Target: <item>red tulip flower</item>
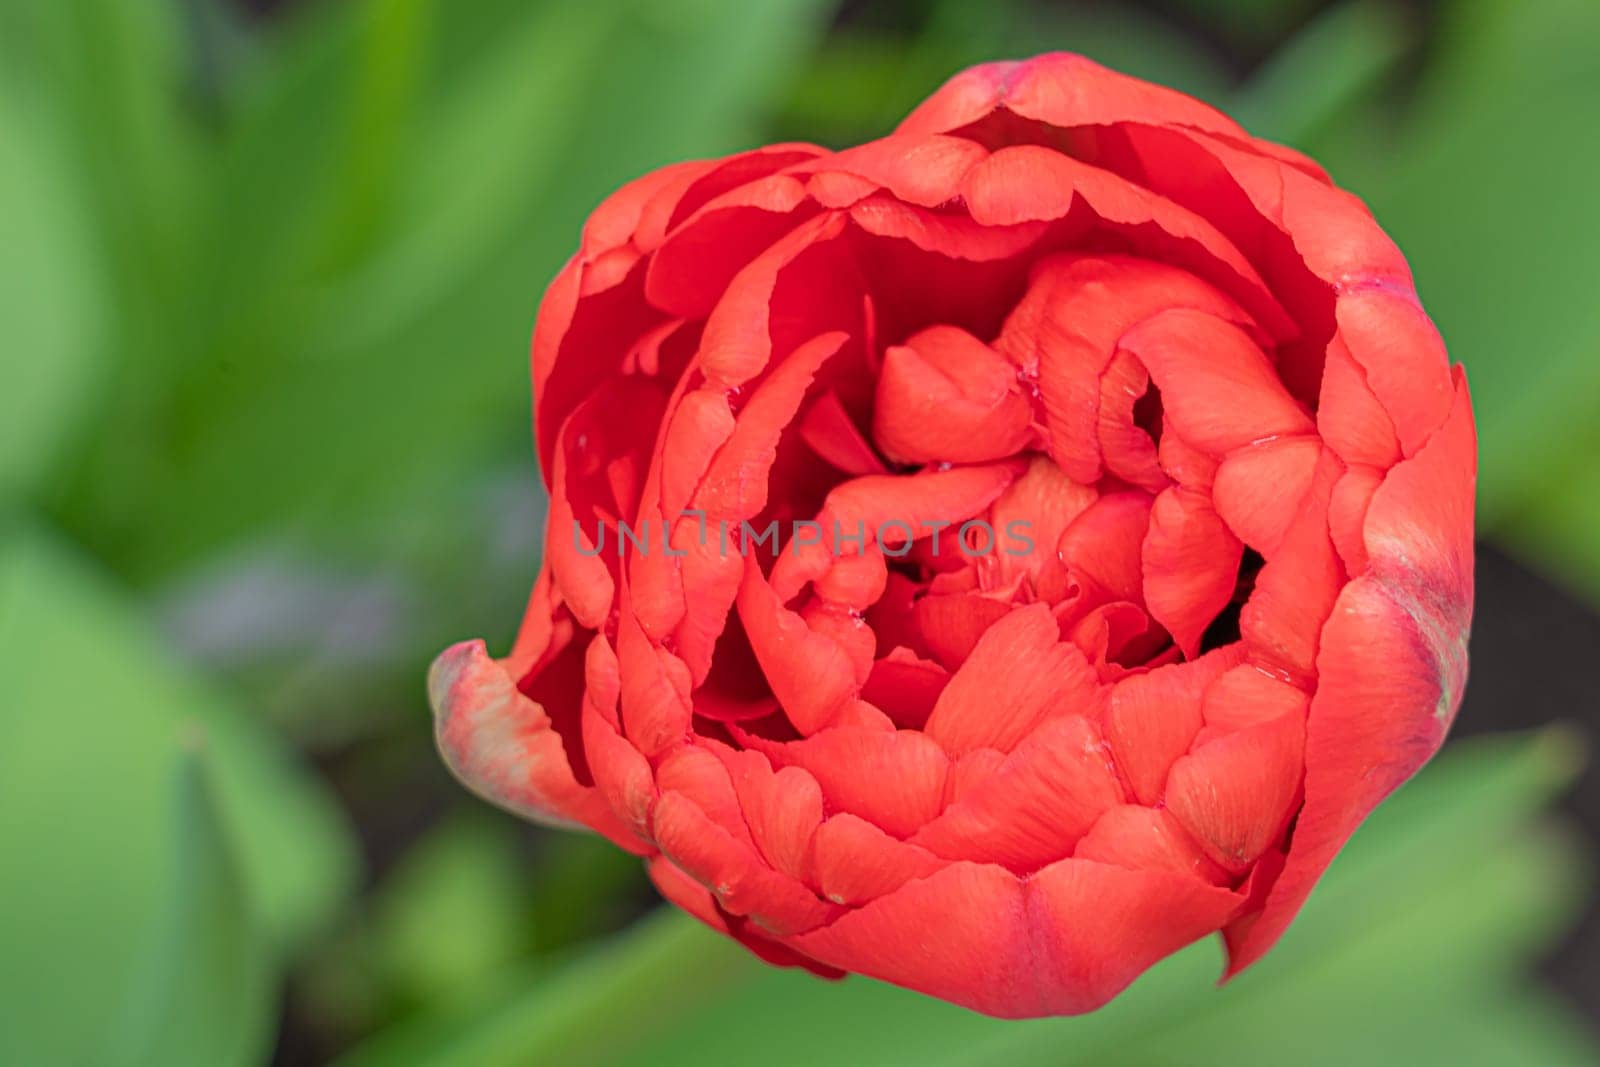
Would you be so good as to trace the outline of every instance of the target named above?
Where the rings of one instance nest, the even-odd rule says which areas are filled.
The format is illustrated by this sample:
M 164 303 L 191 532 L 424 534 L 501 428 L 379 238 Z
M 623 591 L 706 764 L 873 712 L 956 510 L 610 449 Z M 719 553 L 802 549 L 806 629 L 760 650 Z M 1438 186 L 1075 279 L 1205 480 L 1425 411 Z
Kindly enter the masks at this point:
M 955 77 L 884 139 L 839 152 L 793 143 L 664 168 L 624 187 L 598 208 L 540 308 L 532 355 L 538 450 L 552 504 L 544 565 L 511 655 L 496 661 L 475 641 L 445 651 L 431 677 L 439 743 L 453 771 L 483 796 L 537 822 L 594 830 L 640 856 L 665 897 L 772 962 L 869 975 L 1006 1018 L 1089 1012 L 1158 960 L 1212 931 L 1224 935 L 1233 974 L 1268 952 L 1356 825 L 1439 748 L 1462 696 L 1471 605 L 1475 440 L 1467 387 L 1418 301 L 1406 262 L 1362 205 L 1312 162 L 1185 96 L 1062 54 L 974 68 Z

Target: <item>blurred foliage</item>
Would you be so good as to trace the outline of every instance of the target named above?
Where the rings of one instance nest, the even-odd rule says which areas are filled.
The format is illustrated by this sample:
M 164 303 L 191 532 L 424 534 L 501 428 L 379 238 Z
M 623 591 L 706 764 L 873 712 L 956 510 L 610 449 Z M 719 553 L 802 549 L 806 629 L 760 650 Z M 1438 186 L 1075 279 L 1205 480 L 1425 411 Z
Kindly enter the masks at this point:
M 1195 1048 L 1228 1048 L 1230 1061 L 1588 1062 L 1593 1054 L 1525 969 L 1573 913 L 1582 878 L 1570 837 L 1538 812 L 1572 772 L 1566 735 L 1459 747 L 1373 821 L 1274 957 L 1218 995 L 1207 989 L 1216 951 L 1200 946 L 1163 965 L 1106 1013 L 1009 1027 L 868 981 L 832 985 L 761 968 L 679 916 L 657 916 L 611 940 L 651 899 L 635 862 L 600 842 L 528 828 L 467 798 L 437 765 L 429 744 L 420 667 L 437 648 L 475 632 L 508 638 L 535 570 L 543 510 L 528 442 L 525 350 L 538 296 L 601 195 L 658 164 L 786 137 L 839 146 L 880 134 L 954 69 L 1061 47 L 1197 95 L 1317 157 L 1369 202 L 1412 259 L 1426 303 L 1470 373 L 1483 440 L 1483 528 L 1600 604 L 1600 312 L 1588 293 L 1600 271 L 1598 7 L 1589 0 L 1146 0 L 1136 3 L 1055 0 L 678 0 L 303 0 L 266 19 L 224 0 L 4 0 L 0 29 L 0 314 L 9 338 L 0 402 L 0 666 L 9 682 L 0 785 L 0 1063 L 241 1063 L 280 1060 L 321 1060 L 363 1039 L 350 1063 L 624 1062 L 649 1040 L 651 1062 L 842 1059 L 848 1062 L 1193 1062 Z

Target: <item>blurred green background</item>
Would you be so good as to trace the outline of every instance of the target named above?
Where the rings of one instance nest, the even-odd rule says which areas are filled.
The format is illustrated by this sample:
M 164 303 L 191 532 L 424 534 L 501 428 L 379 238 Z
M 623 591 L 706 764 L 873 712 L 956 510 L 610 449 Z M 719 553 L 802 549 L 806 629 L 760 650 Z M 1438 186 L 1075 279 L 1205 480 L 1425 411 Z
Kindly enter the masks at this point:
M 0 1064 L 559 1064 L 1591 1063 L 1599 1056 L 1600 963 L 1589 855 L 1600 799 L 1583 770 L 1600 602 L 1600 6 L 1589 0 L 1146 0 L 1142 2 L 737 0 L 0 0 L 0 679 Z M 1362 831 L 1275 955 L 1219 994 L 1217 949 L 1199 945 L 1156 969 L 1108 1010 L 1088 1018 L 1005 1025 L 859 978 L 835 985 L 770 969 L 655 904 L 637 863 L 602 843 L 516 823 L 459 790 L 434 757 L 421 677 L 433 652 L 473 634 L 506 648 L 537 566 L 543 507 L 529 441 L 526 348 L 539 295 L 601 195 L 656 164 L 792 137 L 838 146 L 879 134 L 958 67 L 1062 47 L 1194 94 L 1316 157 L 1366 198 L 1412 259 L 1424 299 L 1471 376 L 1482 438 L 1480 611 L 1463 736 Z

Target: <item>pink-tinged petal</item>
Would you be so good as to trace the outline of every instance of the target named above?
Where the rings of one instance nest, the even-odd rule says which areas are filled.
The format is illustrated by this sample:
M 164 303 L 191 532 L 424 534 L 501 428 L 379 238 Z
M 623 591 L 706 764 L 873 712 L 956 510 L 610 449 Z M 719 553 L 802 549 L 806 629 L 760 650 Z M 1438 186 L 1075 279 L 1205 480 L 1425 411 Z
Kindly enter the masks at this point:
M 1383 479 L 1383 471 L 1367 466 L 1351 466 L 1335 484 L 1329 504 L 1329 522 L 1330 536 L 1348 575 L 1359 575 L 1367 569 L 1368 557 L 1364 532 L 1366 518 L 1372 499 Z
M 645 295 L 653 306 L 684 318 L 703 318 L 712 310 L 728 283 L 743 266 L 817 209 L 801 210 L 806 203 L 805 187 L 799 179 L 786 174 L 775 174 L 718 196 L 671 232 L 654 255 L 646 272 Z
M 1236 644 L 1209 652 L 1194 661 L 1166 665 L 1121 679 L 1113 688 L 1102 725 L 1113 752 L 1114 763 L 1139 803 L 1149 805 L 1158 802 L 1170 767 L 1188 748 L 1203 724 L 1202 705 L 1205 690 L 1216 678 L 1242 661 L 1244 653 L 1242 645 Z
M 886 455 L 902 463 L 986 462 L 1005 458 L 1020 450 L 1031 438 L 1032 407 L 1019 390 L 1015 368 L 982 342 L 954 326 L 936 326 L 911 337 L 905 345 L 891 347 L 885 355 L 878 383 L 873 436 Z
M 1059 629 L 1047 605 L 1036 604 L 1018 609 L 988 629 L 971 654 L 941 693 L 925 728 L 927 736 L 954 757 L 974 748 L 987 747 L 1010 751 L 1047 715 L 1083 712 L 1093 700 L 1098 681 L 1079 649 L 1060 640 Z
M 846 703 L 855 699 L 859 691 L 855 669 L 845 649 L 829 635 L 813 631 L 801 615 L 788 609 L 761 573 L 754 555 L 746 559 L 745 576 L 737 597 L 738 612 L 754 653 L 787 718 L 803 735 L 811 735 L 832 721 Z
M 898 200 L 925 208 L 938 208 L 960 193 L 964 176 L 989 153 L 979 145 L 965 138 L 942 136 L 907 136 L 892 135 L 840 151 L 799 169 L 808 171 L 844 173 L 866 179 L 889 192 Z
M 1310 489 L 1301 499 L 1300 509 L 1278 552 L 1264 564 L 1240 616 L 1241 632 L 1254 660 L 1304 683 L 1315 676 L 1314 662 L 1320 633 L 1345 577 L 1329 534 L 1328 513 L 1333 484 L 1339 478 L 1341 463 L 1330 451 L 1324 450 Z
M 1101 496 L 1069 525 L 1058 543 L 1058 551 L 1076 578 L 1093 586 L 1093 600 L 1118 600 L 1138 604 L 1143 602 L 1143 572 L 1141 548 L 1150 517 L 1152 498 L 1142 491 L 1124 491 Z
M 1219 456 L 1264 438 L 1313 434 L 1316 425 L 1281 383 L 1270 360 L 1244 330 L 1225 320 L 1197 311 L 1176 308 L 1159 314 L 1130 331 L 1122 340 L 1122 347 L 1140 358 L 1161 390 L 1164 409 L 1183 438 L 1198 448 Z
M 1473 503 L 1477 469 L 1475 428 L 1464 373 L 1457 369 L 1455 400 L 1447 422 L 1413 458 L 1394 467 L 1374 494 L 1367 512 L 1365 538 L 1372 571 L 1429 631 L 1439 634 L 1440 659 L 1465 667 L 1465 644 L 1473 600 Z
M 1249 445 L 1229 455 L 1217 469 L 1212 491 L 1217 514 L 1241 540 L 1268 559 L 1277 554 L 1309 491 L 1324 448 L 1315 437 L 1287 437 L 1268 440 Z
M 823 822 L 823 804 L 821 790 L 814 778 L 800 768 L 788 767 L 774 772 L 768 760 L 759 752 L 735 750 L 719 744 L 713 750 L 727 768 L 752 840 L 765 861 L 782 873 L 801 881 L 811 881 L 810 855 L 813 836 Z
M 1143 590 L 1149 612 L 1171 635 L 1187 658 L 1197 657 L 1202 636 L 1214 618 L 1232 600 L 1244 547 L 1225 525 L 1204 493 L 1173 487 L 1156 496 L 1142 548 Z
M 1292 713 L 1212 740 L 1174 763 L 1165 790 L 1165 806 L 1202 847 L 1210 858 L 1232 872 L 1242 872 L 1281 836 L 1295 810 L 1304 773 L 1305 717 Z
M 817 779 L 830 811 L 851 812 L 897 837 L 908 837 L 942 810 L 950 764 L 942 749 L 923 733 L 905 730 L 889 732 L 860 726 L 838 726 L 796 742 L 774 743 L 744 735 L 746 745 L 764 752 L 777 765 L 801 767 Z
M 819 899 L 800 882 L 767 866 L 750 846 L 736 839 L 683 794 L 665 790 L 652 810 L 652 831 L 664 854 L 689 876 L 710 890 L 719 905 L 733 915 L 749 917 L 757 926 L 780 937 L 815 928 L 829 920 L 838 908 Z
M 821 458 L 844 473 L 858 476 L 889 473 L 887 467 L 850 416 L 836 393 L 829 391 L 820 396 L 807 410 L 800 423 L 799 432 L 806 445 Z
M 919 658 L 910 650 L 897 648 L 875 663 L 862 691 L 862 697 L 885 712 L 897 727 L 922 730 L 951 674 L 938 664 Z
M 972 788 L 914 835 L 910 841 L 946 859 L 998 863 L 1022 875 L 1072 854 L 1073 845 L 1089 830 L 1106 810 L 1125 801 L 1124 793 L 1111 764 L 1109 746 L 1085 717 L 1073 715 L 1040 725 L 982 784 Z
M 1457 370 L 1455 404 L 1443 427 L 1413 458 L 1398 465 L 1375 494 L 1366 520 L 1370 572 L 1345 586 L 1323 635 L 1318 661 L 1319 684 L 1308 719 L 1306 796 L 1282 874 L 1273 885 L 1258 919 L 1230 941 L 1230 976 L 1258 960 L 1281 936 L 1332 859 L 1369 812 L 1436 753 L 1453 719 L 1466 681 L 1466 639 L 1472 608 L 1472 518 L 1476 443 L 1464 379 Z
M 1309 696 L 1302 690 L 1250 664 L 1243 664 L 1222 675 L 1206 691 L 1202 708 L 1206 728 L 1196 742 L 1196 748 L 1217 737 L 1271 721 L 1287 715 L 1303 720 L 1308 710 Z
M 1237 907 L 1236 895 L 1184 876 L 1157 871 L 1134 871 L 1068 858 L 1023 880 L 996 866 L 958 862 L 854 910 L 829 925 L 791 939 L 792 945 L 824 962 L 923 992 L 997 1017 L 1017 1018 L 1084 1013 L 1103 1005 L 1153 963 L 1223 924 Z
M 434 713 L 436 743 L 453 773 L 477 795 L 526 819 L 565 828 L 588 827 L 605 835 L 624 848 L 640 853 L 648 851 L 612 812 L 599 790 L 579 782 L 560 736 L 545 708 L 519 691 L 502 666 L 489 657 L 481 640 L 455 644 L 436 659 L 429 672 L 429 694 Z
M 1106 811 L 1077 845 L 1073 857 L 1135 870 L 1163 870 L 1194 877 L 1213 885 L 1223 885 L 1229 881 L 1226 871 L 1209 859 L 1199 845 L 1166 809 L 1120 804 Z
M 1354 362 L 1363 369 L 1368 387 L 1389 415 L 1405 456 L 1413 456 L 1443 423 L 1451 410 L 1453 390 L 1447 353 L 1437 330 L 1408 289 L 1397 293 L 1386 288 L 1364 287 L 1341 294 L 1337 307 L 1339 334 Z
M 1013 611 L 1011 602 L 977 594 L 926 595 L 916 601 L 913 614 L 917 626 L 926 645 L 947 671 L 955 671 L 965 662 L 988 629 Z
M 595 784 L 618 819 L 644 843 L 649 844 L 649 811 L 658 793 L 650 764 L 638 750 L 621 735 L 619 707 L 621 685 L 617 658 L 603 635 L 596 635 L 591 641 L 585 655 L 585 690 L 582 717 L 582 736 L 584 748 Z
M 1368 384 L 1366 372 L 1351 356 L 1344 339 L 1336 336 L 1329 344 L 1325 361 L 1317 417 L 1319 436 L 1348 464 L 1363 464 L 1386 469 L 1403 458 L 1392 420 Z
M 618 620 L 617 647 L 621 684 L 620 700 L 625 737 L 648 758 L 653 758 L 689 737 L 692 722 L 691 683 L 687 666 L 674 655 L 650 642 L 625 602 Z
M 1306 803 L 1298 818 L 1285 867 L 1255 924 L 1230 947 L 1230 976 L 1258 960 L 1281 936 L 1332 859 L 1371 810 L 1426 762 L 1441 744 L 1457 704 L 1464 675 L 1464 655 L 1454 662 L 1440 658 L 1438 642 L 1377 579 L 1363 576 L 1346 586 L 1326 631 L 1318 666 L 1320 681 L 1308 721 Z
M 840 905 L 857 906 L 895 891 L 911 880 L 926 877 L 944 866 L 944 862 L 925 850 L 892 837 L 875 825 L 849 813 L 840 813 L 826 820 L 816 832 L 811 861 L 819 890 L 826 899 Z

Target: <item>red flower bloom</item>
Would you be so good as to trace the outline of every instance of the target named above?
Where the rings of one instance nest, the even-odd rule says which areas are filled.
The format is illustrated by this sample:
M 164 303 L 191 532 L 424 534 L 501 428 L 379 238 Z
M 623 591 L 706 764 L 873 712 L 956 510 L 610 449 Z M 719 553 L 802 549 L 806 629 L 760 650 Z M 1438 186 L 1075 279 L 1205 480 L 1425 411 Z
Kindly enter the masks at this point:
M 1204 104 L 1065 54 L 961 73 L 884 139 L 841 152 L 790 144 L 659 170 L 621 189 L 596 211 L 542 306 L 532 349 L 539 451 L 552 501 L 546 564 L 511 656 L 493 661 L 477 641 L 444 652 L 431 677 L 440 743 L 455 773 L 489 799 L 538 821 L 591 828 L 641 856 L 666 897 L 771 961 L 868 974 L 1002 1017 L 1074 1013 L 1098 1008 L 1160 957 L 1220 930 L 1235 973 L 1269 950 L 1356 824 L 1439 747 L 1461 698 L 1472 597 L 1474 434 L 1466 386 L 1417 300 L 1405 261 L 1359 202 L 1298 153 L 1256 139 Z

